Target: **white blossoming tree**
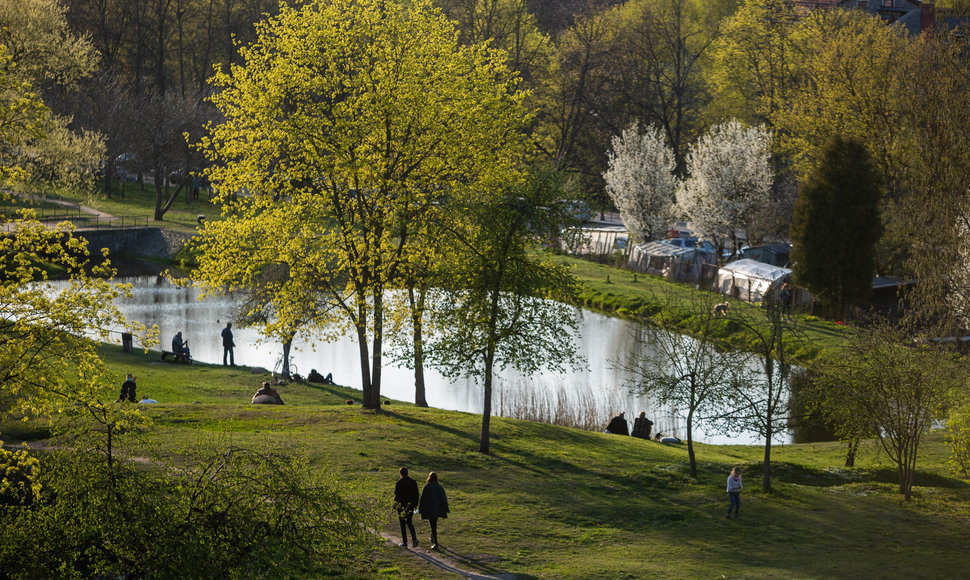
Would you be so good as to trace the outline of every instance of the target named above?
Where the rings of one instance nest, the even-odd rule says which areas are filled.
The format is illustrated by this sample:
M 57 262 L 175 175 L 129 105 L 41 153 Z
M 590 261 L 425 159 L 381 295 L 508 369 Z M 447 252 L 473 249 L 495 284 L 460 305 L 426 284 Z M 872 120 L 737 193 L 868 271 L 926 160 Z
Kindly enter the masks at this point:
M 674 174 L 675 162 L 673 152 L 667 145 L 661 129 L 650 125 L 642 134 L 635 122 L 612 140 L 612 150 L 609 154 L 607 170 L 603 174 L 607 192 L 619 210 L 624 223 L 632 235 L 639 240 L 650 240 L 663 232 L 670 215 L 670 210 L 674 203 L 677 181 Z
M 689 177 L 683 181 L 677 195 L 678 206 L 694 229 L 713 241 L 721 251 L 729 242 L 735 249 L 738 241 L 737 230 L 745 226 L 746 221 L 753 209 L 768 202 L 773 178 L 770 162 L 771 132 L 762 125 L 748 127 L 733 119 L 713 127 L 690 148 L 687 155 L 686 166 Z

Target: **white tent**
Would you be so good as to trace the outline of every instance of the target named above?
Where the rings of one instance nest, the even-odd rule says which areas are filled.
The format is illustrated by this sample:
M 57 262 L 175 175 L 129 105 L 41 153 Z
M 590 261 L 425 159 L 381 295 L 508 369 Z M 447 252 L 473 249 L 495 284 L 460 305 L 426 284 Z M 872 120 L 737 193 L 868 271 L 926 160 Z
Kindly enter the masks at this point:
M 791 274 L 792 270 L 749 259 L 742 259 L 726 264 L 718 270 L 716 285 L 717 290 L 720 294 L 730 296 L 750 302 L 758 302 L 763 300 L 765 295 L 774 284 Z

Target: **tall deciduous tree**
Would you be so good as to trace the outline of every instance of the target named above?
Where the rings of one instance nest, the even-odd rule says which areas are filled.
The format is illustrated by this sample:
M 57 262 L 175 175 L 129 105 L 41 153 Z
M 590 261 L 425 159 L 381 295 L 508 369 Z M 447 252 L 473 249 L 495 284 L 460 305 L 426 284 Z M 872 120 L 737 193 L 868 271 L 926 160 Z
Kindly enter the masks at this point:
M 712 70 L 719 110 L 724 114 L 732 115 L 749 122 L 771 123 L 774 113 L 782 107 L 783 100 L 790 90 L 795 77 L 800 57 L 794 45 L 799 23 L 794 4 L 786 0 L 743 0 L 733 15 L 723 24 L 719 38 L 712 49 L 715 64 Z
M 45 89 L 62 92 L 72 89 L 79 79 L 92 72 L 97 62 L 97 55 L 88 40 L 71 32 L 66 21 L 66 10 L 55 0 L 0 0 L 0 44 L 3 48 L 0 60 L 4 84 L 15 89 L 2 97 L 8 104 L 26 95 L 42 94 Z M 16 126 L 27 118 L 34 128 L 30 131 L 15 130 L 17 144 L 4 148 L 2 164 L 7 168 L 17 166 L 22 172 L 20 177 L 74 186 L 86 184 L 101 161 L 104 149 L 103 139 L 91 132 L 71 130 L 69 118 L 55 114 L 47 106 L 43 106 L 43 114 L 37 115 L 37 108 L 32 106 L 25 112 L 16 107 L 3 107 L 4 121 Z
M 912 128 L 912 137 L 920 152 L 915 161 L 906 165 L 905 177 L 906 191 L 901 214 L 907 217 L 906 237 L 913 247 L 907 261 L 920 281 L 913 296 L 920 309 L 948 322 L 957 329 L 970 328 L 970 198 L 967 191 L 970 180 L 970 63 L 966 58 L 970 40 L 963 34 L 941 33 L 922 36 L 910 46 L 912 57 L 906 68 L 906 78 L 912 81 L 912 93 L 919 96 L 909 101 L 907 126 Z
M 870 291 L 875 265 L 874 251 L 883 229 L 879 209 L 882 196 L 879 177 L 863 144 L 835 137 L 829 145 L 816 171 L 803 186 L 795 207 L 791 231 L 793 244 L 792 261 L 796 281 L 809 289 L 824 303 L 835 307 L 845 316 L 849 301 L 865 299 Z
M 561 190 L 551 174 L 539 172 L 529 176 L 525 183 L 507 188 L 497 200 L 468 206 L 463 229 L 454 232 L 446 293 L 434 308 L 439 331 L 428 347 L 429 358 L 445 375 L 480 376 L 484 390 L 480 451 L 488 454 L 490 447 L 490 419 L 495 369 L 513 367 L 524 372 L 535 372 L 541 369 L 556 370 L 578 362 L 573 339 L 577 332 L 576 309 L 560 301 L 574 292 L 575 280 L 566 268 L 551 263 L 533 249 L 535 245 L 557 231 L 564 219 L 555 202 Z
M 718 35 L 720 22 L 728 9 L 726 2 L 698 2 L 694 0 L 633 0 L 615 8 L 617 30 L 613 52 L 618 62 L 611 75 L 611 89 L 615 93 L 616 105 L 630 117 L 660 128 L 672 150 L 676 161 L 678 175 L 683 175 L 687 145 L 697 137 L 702 127 L 702 116 L 709 99 L 709 87 L 704 75 L 711 45 Z
M 641 133 L 635 122 L 619 136 L 614 137 L 606 171 L 603 176 L 606 183 L 607 192 L 619 210 L 624 223 L 636 239 L 650 240 L 662 234 L 671 214 L 671 207 L 674 203 L 677 181 L 674 175 L 675 163 L 673 152 L 668 146 L 662 133 L 658 128 L 651 126 Z
M 687 176 L 677 195 L 678 204 L 693 227 L 715 241 L 720 250 L 729 243 L 737 247 L 739 229 L 744 227 L 752 209 L 768 202 L 774 174 L 770 165 L 771 134 L 764 126 L 746 127 L 735 119 L 713 127 L 690 148 L 687 158 Z
M 762 472 L 762 489 L 766 492 L 771 491 L 771 455 L 774 437 L 787 428 L 791 409 L 790 385 L 791 367 L 787 354 L 794 350 L 791 343 L 804 339 L 798 331 L 796 321 L 789 316 L 786 309 L 778 307 L 776 302 L 768 300 L 763 310 L 764 316 L 732 313 L 731 318 L 733 323 L 745 328 L 750 336 L 748 360 L 741 366 L 732 368 L 748 368 L 748 377 L 733 381 L 729 398 L 734 401 L 727 406 L 729 410 L 722 418 L 724 430 L 728 432 L 748 431 L 758 433 L 764 440 Z
M 338 306 L 344 323 L 354 329 L 358 343 L 365 408 L 379 409 L 385 334 L 385 291 L 401 279 L 409 262 L 412 230 L 444 196 L 488 195 L 489 185 L 514 174 L 524 145 L 521 130 L 525 115 L 502 54 L 482 46 L 458 47 L 454 26 L 426 2 L 323 0 L 289 8 L 259 26 L 259 41 L 241 51 L 245 62 L 218 73 L 213 101 L 225 117 L 202 143 L 214 164 L 207 174 L 219 189 L 226 219 L 202 231 L 209 248 L 194 275 L 211 289 L 243 287 L 268 263 L 286 263 L 292 283 L 321 293 Z M 221 238 L 233 230 L 244 234 L 238 243 Z

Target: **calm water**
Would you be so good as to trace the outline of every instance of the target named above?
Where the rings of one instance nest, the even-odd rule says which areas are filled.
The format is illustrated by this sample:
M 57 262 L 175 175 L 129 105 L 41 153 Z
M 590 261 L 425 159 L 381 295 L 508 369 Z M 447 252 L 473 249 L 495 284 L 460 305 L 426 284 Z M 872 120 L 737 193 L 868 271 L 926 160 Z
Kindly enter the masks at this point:
M 564 374 L 548 372 L 527 375 L 507 369 L 496 376 L 492 409 L 495 415 L 533 420 L 600 431 L 615 413 L 624 411 L 632 429 L 633 418 L 644 410 L 654 423 L 654 431 L 685 437 L 680 421 L 673 410 L 657 408 L 647 397 L 632 395 L 623 386 L 628 376 L 613 367 L 612 361 L 621 360 L 644 344 L 637 340 L 638 325 L 579 309 L 578 349 L 587 361 L 587 368 Z M 180 330 L 189 342 L 193 358 L 201 362 L 218 363 L 222 361 L 221 330 L 235 313 L 235 302 L 222 296 L 199 301 L 197 289 L 175 287 L 163 279 L 153 276 L 124 279 L 134 285 L 133 296 L 119 301 L 118 305 L 127 318 L 160 327 L 162 345 L 167 351 L 174 333 Z M 291 358 L 303 376 L 313 368 L 324 374 L 331 373 L 338 384 L 361 388 L 358 350 L 355 337 L 349 336 L 330 343 L 294 342 Z M 479 413 L 482 409 L 482 391 L 480 383 L 470 379 L 450 381 L 431 369 L 426 369 L 426 394 L 429 405 L 438 408 Z M 233 326 L 236 364 L 273 369 L 283 351 L 279 344 L 262 341 L 256 331 Z M 383 370 L 381 396 L 404 401 L 414 401 L 414 378 L 411 370 L 386 364 Z M 705 433 L 702 427 L 695 430 L 695 440 L 713 443 L 758 443 L 755 436 L 728 437 Z

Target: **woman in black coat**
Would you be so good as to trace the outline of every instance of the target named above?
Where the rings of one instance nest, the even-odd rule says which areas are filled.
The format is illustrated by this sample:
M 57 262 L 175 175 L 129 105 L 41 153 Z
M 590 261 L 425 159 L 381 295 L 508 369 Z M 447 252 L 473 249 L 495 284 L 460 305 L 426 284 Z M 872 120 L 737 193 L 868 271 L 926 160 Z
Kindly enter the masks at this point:
M 431 549 L 435 551 L 438 547 L 437 528 L 437 522 L 438 518 L 446 518 L 449 511 L 448 502 L 444 488 L 438 482 L 437 473 L 431 472 L 428 477 L 427 482 L 422 491 L 419 503 L 419 510 L 421 518 L 429 521 L 431 528 Z

